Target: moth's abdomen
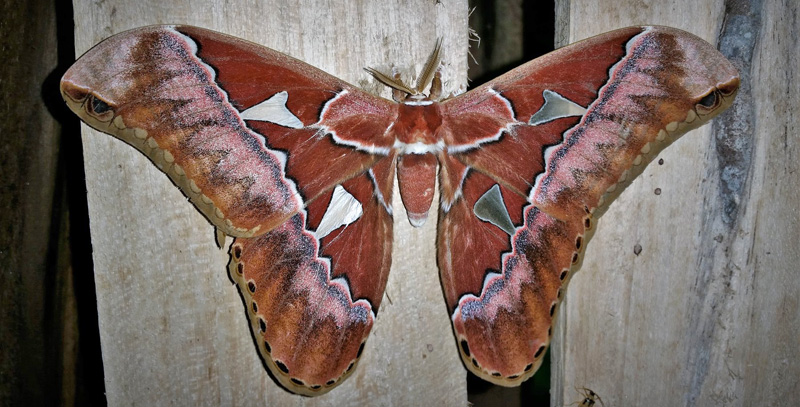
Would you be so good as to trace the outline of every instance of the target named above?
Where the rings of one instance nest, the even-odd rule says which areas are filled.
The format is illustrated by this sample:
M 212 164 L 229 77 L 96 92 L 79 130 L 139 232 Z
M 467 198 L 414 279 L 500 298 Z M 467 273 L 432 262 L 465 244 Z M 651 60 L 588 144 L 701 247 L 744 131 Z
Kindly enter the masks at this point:
M 398 188 L 410 223 L 416 227 L 422 226 L 426 221 L 432 202 L 435 190 L 435 181 L 438 159 L 432 154 L 427 154 L 408 154 L 399 156 L 397 166 Z

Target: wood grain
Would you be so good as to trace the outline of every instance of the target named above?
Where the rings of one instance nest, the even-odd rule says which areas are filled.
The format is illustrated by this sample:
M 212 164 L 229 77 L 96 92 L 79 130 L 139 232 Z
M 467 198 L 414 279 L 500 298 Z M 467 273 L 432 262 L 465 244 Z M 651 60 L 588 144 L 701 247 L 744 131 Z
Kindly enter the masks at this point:
M 438 281 L 434 248 L 436 219 L 430 219 L 424 228 L 412 230 L 396 201 L 394 261 L 384 303 L 358 369 L 343 385 L 321 398 L 310 399 L 286 393 L 268 376 L 253 344 L 241 300 L 226 271 L 228 252 L 215 248 L 213 228 L 143 155 L 111 137 L 85 130 L 84 149 L 101 334 L 108 401 L 112 405 L 375 405 L 466 405 L 465 372 L 459 360 Z M 438 36 L 444 38 L 445 60 L 444 74 L 450 91 L 466 84 L 467 12 L 466 1 L 361 1 L 333 2 L 308 0 L 293 2 L 199 1 L 145 2 L 75 0 L 76 49 L 80 54 L 105 37 L 124 30 L 148 24 L 175 23 L 197 25 L 248 39 L 287 53 L 371 91 L 381 90 L 361 68 L 368 66 L 420 69 Z
M 574 387 L 589 387 L 601 395 L 606 405 L 709 406 L 789 405 L 800 389 L 800 303 L 800 283 L 798 279 L 800 220 L 797 216 L 800 119 L 797 114 L 799 80 L 795 74 L 800 52 L 797 21 L 798 5 L 790 2 L 706 2 L 680 1 L 659 3 L 636 1 L 609 2 L 557 1 L 558 21 L 569 24 L 556 30 L 570 35 L 562 44 L 615 28 L 637 24 L 660 24 L 682 28 L 720 46 L 739 68 L 743 85 L 735 105 L 712 124 L 688 134 L 662 153 L 640 178 L 629 187 L 599 222 L 598 230 L 588 248 L 581 272 L 571 282 L 564 307 L 560 307 L 554 347 L 552 405 L 564 405 L 579 398 Z M 638 244 L 642 249 L 638 256 L 633 250 Z

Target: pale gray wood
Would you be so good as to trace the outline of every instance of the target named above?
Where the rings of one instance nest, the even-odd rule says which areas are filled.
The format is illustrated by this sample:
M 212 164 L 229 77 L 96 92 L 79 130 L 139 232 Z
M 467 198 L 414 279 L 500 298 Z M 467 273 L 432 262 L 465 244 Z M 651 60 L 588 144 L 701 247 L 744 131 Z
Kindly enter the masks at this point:
M 654 163 L 618 199 L 600 221 L 597 232 L 588 248 L 582 269 L 571 282 L 564 306 L 560 309 L 553 350 L 553 405 L 566 405 L 581 398 L 574 388 L 587 387 L 597 392 L 608 406 L 739 406 L 794 405 L 800 388 L 800 281 L 798 277 L 800 222 L 798 215 L 800 182 L 798 95 L 800 84 L 796 73 L 800 51 L 797 2 L 738 2 L 726 11 L 723 1 L 700 2 L 687 0 L 668 2 L 619 1 L 604 2 L 560 0 L 557 10 L 569 10 L 569 16 L 557 20 L 569 22 L 567 43 L 615 28 L 641 24 L 669 25 L 690 31 L 713 43 L 724 32 L 727 50 L 733 48 L 744 80 L 737 107 L 715 120 L 716 134 L 709 125 L 687 135 L 661 154 L 665 164 Z M 636 244 L 643 248 L 638 256 L 633 252 Z
M 313 399 L 288 394 L 269 378 L 255 349 L 238 291 L 227 275 L 228 251 L 215 248 L 213 229 L 170 181 L 134 149 L 106 135 L 85 130 L 84 151 L 107 396 L 110 405 L 413 405 L 466 406 L 465 372 L 455 346 L 438 279 L 435 258 L 435 210 L 424 228 L 412 231 L 396 202 L 395 257 L 385 299 L 364 355 L 354 375 L 329 394 Z M 438 37 L 444 37 L 444 76 L 451 91 L 466 84 L 467 28 L 466 1 L 345 1 L 171 1 L 75 0 L 76 47 L 79 54 L 109 35 L 138 26 L 165 23 L 192 24 L 239 36 L 290 54 L 350 82 L 383 91 L 361 68 L 368 66 L 388 67 L 391 63 L 410 70 L 419 70 Z

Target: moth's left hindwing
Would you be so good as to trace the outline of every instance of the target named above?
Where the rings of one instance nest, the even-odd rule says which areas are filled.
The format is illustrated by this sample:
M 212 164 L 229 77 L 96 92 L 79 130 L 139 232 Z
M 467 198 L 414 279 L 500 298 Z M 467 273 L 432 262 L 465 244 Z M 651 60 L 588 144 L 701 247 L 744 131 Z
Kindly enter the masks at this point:
M 352 372 L 363 350 L 385 288 L 391 260 L 392 219 L 373 191 L 373 182 L 365 173 L 345 182 L 309 205 L 307 213 L 299 213 L 280 226 L 260 236 L 252 238 L 237 238 L 231 247 L 230 275 L 237 281 L 250 317 L 251 327 L 259 349 L 271 371 L 286 387 L 297 393 L 312 395 L 321 394 L 337 385 Z M 347 201 L 343 205 L 356 205 L 363 203 L 359 219 L 345 227 L 338 228 L 318 240 L 306 225 L 318 225 L 325 212 L 336 209 L 334 200 Z
M 94 128 L 113 135 L 138 148 L 163 170 L 215 227 L 236 239 L 231 248 L 231 276 L 237 281 L 249 314 L 254 338 L 270 371 L 284 386 L 297 393 L 314 395 L 328 391 L 352 371 L 374 320 L 385 286 L 390 264 L 392 229 L 390 208 L 395 156 L 389 151 L 393 141 L 383 136 L 396 115 L 396 104 L 368 94 L 313 67 L 275 51 L 236 38 L 193 27 L 155 26 L 132 30 L 107 39 L 83 55 L 64 75 L 60 87 L 69 107 Z M 361 257 L 345 255 L 351 247 L 360 247 Z

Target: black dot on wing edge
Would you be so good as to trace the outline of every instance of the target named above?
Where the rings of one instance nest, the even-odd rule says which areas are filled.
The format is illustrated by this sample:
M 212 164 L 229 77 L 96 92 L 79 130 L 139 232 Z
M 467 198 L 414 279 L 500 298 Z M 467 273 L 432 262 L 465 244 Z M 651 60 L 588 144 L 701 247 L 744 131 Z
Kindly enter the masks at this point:
M 279 370 L 281 370 L 283 373 L 288 374 L 289 372 L 288 367 L 287 369 L 286 365 L 279 361 L 275 361 L 275 363 Z
M 467 341 L 462 339 L 460 342 L 460 343 L 462 350 L 467 357 L 470 357 L 470 350 Z

